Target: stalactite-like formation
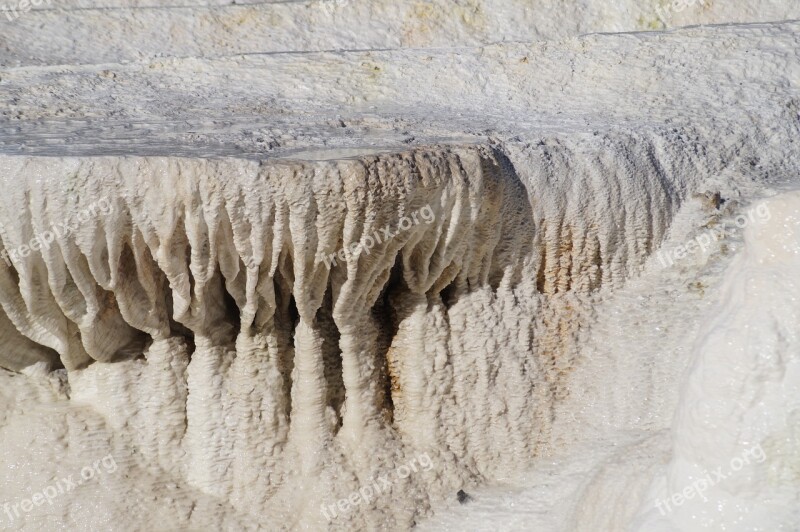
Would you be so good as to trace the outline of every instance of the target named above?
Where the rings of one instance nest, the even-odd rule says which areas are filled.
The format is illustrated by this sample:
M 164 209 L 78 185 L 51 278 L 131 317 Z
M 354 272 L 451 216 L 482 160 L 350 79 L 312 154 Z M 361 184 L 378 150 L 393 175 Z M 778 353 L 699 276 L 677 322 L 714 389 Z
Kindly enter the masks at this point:
M 489 476 L 530 460 L 549 429 L 552 405 L 571 362 L 571 339 L 593 293 L 622 281 L 660 241 L 684 192 L 672 169 L 650 159 L 559 143 L 511 149 L 508 156 L 484 146 L 420 148 L 401 153 L 313 163 L 143 157 L 70 159 L 1 157 L 0 169 L 7 182 L 15 182 L 0 207 L 4 261 L 0 262 L 0 334 L 8 347 L 0 353 L 0 365 L 16 371 L 37 362 L 68 369 L 73 401 L 92 406 L 128 437 L 147 462 L 247 512 L 279 499 L 282 487 L 326 474 L 365 480 L 383 457 L 428 452 L 458 466 L 437 472 L 436 482 L 447 489 L 469 475 Z M 653 150 L 656 142 L 639 141 L 635 149 Z M 395 509 L 395 519 L 412 519 L 403 509 Z

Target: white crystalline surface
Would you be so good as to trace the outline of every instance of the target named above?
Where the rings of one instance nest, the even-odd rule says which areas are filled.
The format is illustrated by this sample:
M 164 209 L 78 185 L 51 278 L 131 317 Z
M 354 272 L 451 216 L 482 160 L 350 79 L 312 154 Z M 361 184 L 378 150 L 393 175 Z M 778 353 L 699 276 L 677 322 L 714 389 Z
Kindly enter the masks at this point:
M 800 531 L 800 160 L 800 6 L 790 0 L 645 2 L 473 0 L 403 2 L 348 0 L 262 3 L 42 0 L 30 10 L 12 2 L 0 24 L 0 530 L 295 530 Z

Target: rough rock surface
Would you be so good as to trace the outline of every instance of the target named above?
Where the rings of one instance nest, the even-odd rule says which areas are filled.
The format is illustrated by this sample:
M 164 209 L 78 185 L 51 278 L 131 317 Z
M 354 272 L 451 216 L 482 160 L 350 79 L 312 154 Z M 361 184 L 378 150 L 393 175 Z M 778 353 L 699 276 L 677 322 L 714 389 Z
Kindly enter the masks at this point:
M 718 240 L 687 258 L 671 250 L 744 213 L 758 199 L 798 187 L 800 25 L 793 2 L 704 2 L 664 15 L 664 4 L 580 2 L 527 6 L 515 0 L 401 3 L 348 1 L 229 5 L 63 2 L 0 20 L 0 241 L 0 424 L 1 526 L 21 530 L 464 529 L 622 530 L 795 529 L 800 519 L 791 509 L 798 496 L 796 433 L 797 367 L 792 313 L 758 321 L 766 354 L 754 359 L 743 304 L 794 306 L 793 288 L 777 297 L 798 266 L 781 249 L 795 250 L 796 195 L 769 201 L 772 225 L 750 228 L 746 252 Z M 720 504 L 693 502 L 660 515 L 653 505 L 757 443 L 764 445 L 766 461 L 707 494 Z M 590 34 L 700 23 L 758 22 L 641 33 Z M 700 325 L 719 299 L 728 333 Z M 59 493 L 28 511 L 22 501 L 53 486 Z M 83 481 L 71 490 L 56 483 L 71 474 Z M 465 486 L 472 499 L 462 506 L 454 495 Z M 736 288 L 754 270 L 756 288 Z M 725 284 L 722 271 L 738 256 Z M 729 357 L 726 341 L 742 348 Z

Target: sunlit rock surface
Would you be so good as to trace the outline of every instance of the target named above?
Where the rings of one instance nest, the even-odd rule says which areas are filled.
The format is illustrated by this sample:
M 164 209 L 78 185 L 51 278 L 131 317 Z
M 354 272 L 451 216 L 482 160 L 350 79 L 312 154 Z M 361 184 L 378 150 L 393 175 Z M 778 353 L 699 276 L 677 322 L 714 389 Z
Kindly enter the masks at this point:
M 796 530 L 800 525 L 796 321 L 798 142 L 799 23 L 792 2 L 694 2 L 679 10 L 662 3 L 529 5 L 518 2 L 292 2 L 240 5 L 67 2 L 11 11 L 0 22 L 0 181 L 0 339 L 0 476 L 0 527 L 23 530 L 663 530 Z M 642 33 L 583 33 L 655 30 L 704 23 L 730 23 Z

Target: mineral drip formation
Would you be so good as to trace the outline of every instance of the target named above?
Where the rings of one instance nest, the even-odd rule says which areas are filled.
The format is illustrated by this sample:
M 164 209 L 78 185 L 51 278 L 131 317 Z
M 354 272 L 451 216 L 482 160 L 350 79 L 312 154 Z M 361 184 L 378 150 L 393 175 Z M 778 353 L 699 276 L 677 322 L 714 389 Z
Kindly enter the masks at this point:
M 234 507 L 242 518 L 267 527 L 410 526 L 432 498 L 453 492 L 465 482 L 494 478 L 530 463 L 548 439 L 554 404 L 565 392 L 561 385 L 571 368 L 579 326 L 596 295 L 621 283 L 657 247 L 686 191 L 693 160 L 673 142 L 669 165 L 658 161 L 660 139 L 608 138 L 604 146 L 553 140 L 507 153 L 486 145 L 430 146 L 401 152 L 313 162 L 157 157 L 0 157 L 5 186 L 0 213 L 3 259 L 0 263 L 0 366 L 10 370 L 66 373 L 69 401 L 100 414 L 111 437 L 126 441 L 140 467 Z M 330 520 L 319 508 L 321 500 L 331 504 L 424 455 L 432 465 L 391 481 L 381 496 L 362 501 L 345 520 Z M 396 491 L 416 505 L 392 504 Z

